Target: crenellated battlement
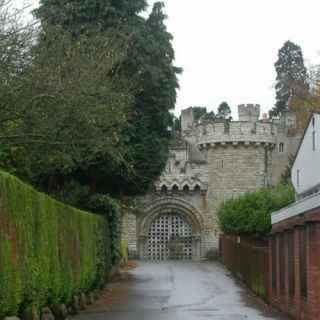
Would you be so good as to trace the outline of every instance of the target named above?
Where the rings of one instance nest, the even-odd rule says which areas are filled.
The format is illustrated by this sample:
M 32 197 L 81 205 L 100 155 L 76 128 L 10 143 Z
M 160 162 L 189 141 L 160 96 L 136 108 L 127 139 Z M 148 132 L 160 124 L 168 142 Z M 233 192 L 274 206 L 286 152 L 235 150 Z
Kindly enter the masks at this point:
M 238 109 L 239 121 L 244 122 L 256 122 L 259 120 L 260 116 L 260 105 L 256 104 L 243 104 L 238 106 Z
M 272 123 L 266 122 L 230 122 L 227 121 L 223 122 L 215 122 L 199 124 L 196 129 L 197 142 L 200 147 L 209 146 L 213 146 L 217 144 L 231 144 L 236 145 L 242 143 L 246 144 L 251 143 L 259 143 L 270 144 L 272 145 L 276 143 L 277 128 Z

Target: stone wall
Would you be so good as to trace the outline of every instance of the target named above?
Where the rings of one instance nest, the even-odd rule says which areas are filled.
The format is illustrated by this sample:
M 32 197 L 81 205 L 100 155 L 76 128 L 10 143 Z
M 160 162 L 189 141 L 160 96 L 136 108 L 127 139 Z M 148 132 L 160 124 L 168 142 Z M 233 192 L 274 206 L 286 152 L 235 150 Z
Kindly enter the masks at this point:
M 277 130 L 276 141 L 276 145 L 272 154 L 272 184 L 274 185 L 278 184 L 281 177 L 286 170 L 289 164 L 290 159 L 293 159 L 297 151 L 302 137 L 302 133 L 297 133 L 292 135 L 287 133 L 289 132 L 284 128 L 280 128 Z
M 127 212 L 123 215 L 122 222 L 122 238 L 125 242 L 127 246 L 129 258 L 137 258 L 138 255 L 137 250 L 137 218 L 135 214 L 128 212 Z

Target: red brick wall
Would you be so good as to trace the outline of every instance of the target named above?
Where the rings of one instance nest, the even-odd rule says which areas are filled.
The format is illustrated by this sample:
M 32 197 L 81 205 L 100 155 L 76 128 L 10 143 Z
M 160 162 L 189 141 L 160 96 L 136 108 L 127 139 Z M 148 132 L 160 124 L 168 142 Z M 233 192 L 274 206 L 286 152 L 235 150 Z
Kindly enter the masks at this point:
M 274 306 L 298 320 L 316 320 L 320 319 L 320 211 L 309 213 L 284 221 L 274 226 L 272 235 L 269 241 L 269 295 L 270 303 Z M 281 286 L 281 279 L 284 279 L 284 286 Z M 272 280 L 276 278 L 276 283 Z

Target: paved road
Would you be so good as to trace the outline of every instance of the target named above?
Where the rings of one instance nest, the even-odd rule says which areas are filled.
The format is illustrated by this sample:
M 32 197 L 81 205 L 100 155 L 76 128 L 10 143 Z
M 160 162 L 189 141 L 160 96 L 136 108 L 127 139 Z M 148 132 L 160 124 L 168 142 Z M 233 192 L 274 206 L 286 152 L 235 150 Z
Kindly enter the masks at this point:
M 163 263 L 140 263 L 138 268 L 130 272 L 129 278 L 124 283 L 118 284 L 118 294 L 115 286 L 115 294 L 119 297 L 114 299 L 109 311 L 102 309 L 90 310 L 74 319 L 78 320 L 166 320 L 199 320 L 203 319 L 220 320 L 241 320 L 245 319 L 258 320 L 276 319 L 280 320 L 287 319 L 270 311 L 267 307 L 260 303 L 230 276 L 220 264 L 211 262 L 195 263 L 167 262 Z

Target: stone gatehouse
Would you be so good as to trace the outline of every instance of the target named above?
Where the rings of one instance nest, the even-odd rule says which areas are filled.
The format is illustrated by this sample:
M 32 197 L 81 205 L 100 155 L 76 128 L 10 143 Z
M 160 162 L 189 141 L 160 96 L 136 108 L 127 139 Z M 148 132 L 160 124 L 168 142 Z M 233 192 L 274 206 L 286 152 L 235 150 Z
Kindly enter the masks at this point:
M 279 119 L 266 119 L 260 120 L 260 105 L 239 105 L 239 121 L 232 121 L 201 118 L 195 121 L 193 108 L 183 110 L 181 117 L 181 135 L 172 142 L 170 149 L 170 155 L 165 169 L 160 178 L 154 183 L 154 189 L 145 196 L 137 200 L 138 205 L 135 213 L 128 213 L 123 218 L 123 237 L 127 244 L 130 254 L 142 259 L 155 260 L 178 259 L 202 260 L 218 249 L 219 229 L 217 223 L 216 213 L 219 206 L 226 200 L 240 195 L 246 192 L 277 183 L 288 164 L 289 156 L 295 153 L 301 139 L 301 134 L 297 132 L 295 114 L 288 112 Z

